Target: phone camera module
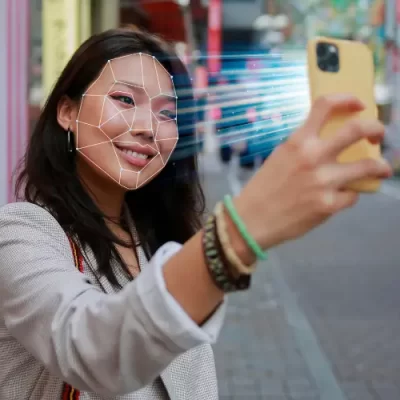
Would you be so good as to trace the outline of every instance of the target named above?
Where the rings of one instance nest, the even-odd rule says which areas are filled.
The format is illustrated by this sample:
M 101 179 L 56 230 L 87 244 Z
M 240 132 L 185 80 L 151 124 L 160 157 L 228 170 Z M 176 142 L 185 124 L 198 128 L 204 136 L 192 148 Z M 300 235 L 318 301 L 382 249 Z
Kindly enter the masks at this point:
M 338 48 L 334 45 L 330 43 L 323 42 L 319 42 L 316 47 L 317 62 L 318 66 L 322 71 L 327 72 L 339 72 L 339 53 Z

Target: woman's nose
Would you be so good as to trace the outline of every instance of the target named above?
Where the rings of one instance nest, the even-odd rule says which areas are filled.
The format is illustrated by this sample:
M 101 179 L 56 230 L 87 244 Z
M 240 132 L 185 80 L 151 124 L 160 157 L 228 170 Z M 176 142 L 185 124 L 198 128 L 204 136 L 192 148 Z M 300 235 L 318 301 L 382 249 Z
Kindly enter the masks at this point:
M 153 115 L 150 109 L 136 107 L 134 115 L 132 125 L 130 131 L 133 136 L 140 135 L 144 135 L 149 138 L 153 139 L 155 135 L 154 131 L 156 127 L 153 123 Z

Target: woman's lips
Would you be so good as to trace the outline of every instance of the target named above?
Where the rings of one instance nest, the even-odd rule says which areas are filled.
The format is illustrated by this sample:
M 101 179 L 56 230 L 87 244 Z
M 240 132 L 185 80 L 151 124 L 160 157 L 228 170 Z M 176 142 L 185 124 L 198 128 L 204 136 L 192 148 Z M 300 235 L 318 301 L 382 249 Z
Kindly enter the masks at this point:
M 147 165 L 153 157 L 153 156 L 146 155 L 142 153 L 136 152 L 131 151 L 133 150 L 123 149 L 116 146 L 115 146 L 118 151 L 123 159 L 127 161 L 130 164 L 137 167 L 143 167 Z

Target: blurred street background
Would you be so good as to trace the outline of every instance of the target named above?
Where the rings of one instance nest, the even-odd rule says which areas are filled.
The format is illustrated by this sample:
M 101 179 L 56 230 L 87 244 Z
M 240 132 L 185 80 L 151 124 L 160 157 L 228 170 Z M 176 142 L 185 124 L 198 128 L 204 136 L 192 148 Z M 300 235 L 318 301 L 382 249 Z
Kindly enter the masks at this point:
M 247 293 L 231 295 L 227 321 L 215 349 L 221 399 L 312 400 L 399 400 L 400 394 L 400 252 L 400 115 L 400 0 L 0 0 L 0 169 L 0 205 L 13 201 L 11 175 L 25 149 L 26 143 L 52 85 L 77 47 L 91 34 L 115 27 L 130 25 L 158 34 L 172 43 L 190 71 L 194 84 L 198 118 L 196 128 L 199 146 L 200 171 L 209 210 L 227 193 L 237 194 L 270 154 L 303 120 L 309 108 L 305 47 L 309 38 L 319 35 L 362 41 L 371 48 L 375 64 L 375 94 L 380 118 L 388 130 L 383 145 L 384 155 L 395 168 L 396 176 L 384 184 L 379 194 L 363 196 L 359 205 L 303 238 L 272 250 L 268 261 L 261 265 L 253 280 L 253 289 Z

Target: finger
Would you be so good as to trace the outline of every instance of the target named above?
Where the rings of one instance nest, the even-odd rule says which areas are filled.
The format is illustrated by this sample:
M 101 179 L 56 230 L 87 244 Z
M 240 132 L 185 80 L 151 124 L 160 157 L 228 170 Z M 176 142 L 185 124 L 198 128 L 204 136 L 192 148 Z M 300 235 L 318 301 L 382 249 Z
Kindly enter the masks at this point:
M 376 160 L 370 159 L 366 159 L 357 162 L 345 164 L 333 164 L 324 166 L 318 170 L 318 181 L 324 186 L 332 186 L 336 188 L 344 187 L 348 183 L 361 179 L 367 178 L 380 179 L 386 179 L 392 175 L 392 169 L 385 159 Z
M 363 103 L 353 95 L 343 94 L 335 94 L 331 95 L 319 97 L 314 103 L 307 119 L 304 125 L 304 129 L 302 131 L 309 135 L 317 135 L 334 112 L 355 112 L 363 110 L 365 107 Z
M 352 191 L 340 191 L 332 189 L 328 189 L 321 193 L 320 201 L 319 202 L 320 212 L 319 216 L 321 216 L 325 219 L 330 217 L 336 213 L 346 208 L 353 206 L 357 202 L 359 198 L 359 193 Z
M 357 202 L 359 198 L 359 194 L 353 191 L 341 191 L 336 193 L 334 208 L 334 212 L 337 212 L 344 209 L 349 208 L 355 205 Z
M 322 146 L 324 148 L 321 152 L 328 157 L 336 157 L 340 153 L 351 145 L 362 139 L 366 139 L 373 143 L 378 143 L 382 141 L 384 137 L 385 131 L 384 125 L 379 120 L 357 120 L 355 119 L 348 122 L 333 138 L 323 141 Z

